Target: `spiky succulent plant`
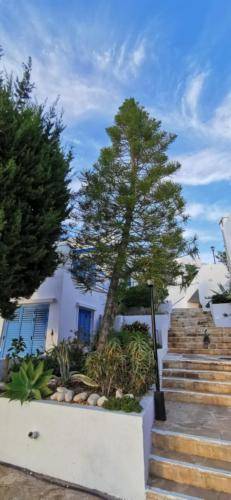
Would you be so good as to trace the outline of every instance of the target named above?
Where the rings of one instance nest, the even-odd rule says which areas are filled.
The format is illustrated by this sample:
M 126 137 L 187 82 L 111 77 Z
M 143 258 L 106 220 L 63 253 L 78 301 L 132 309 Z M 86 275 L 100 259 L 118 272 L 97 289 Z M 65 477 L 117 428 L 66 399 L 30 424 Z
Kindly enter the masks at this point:
M 5 386 L 5 390 L 3 396 L 8 398 L 11 400 L 19 400 L 23 405 L 23 402 L 28 401 L 35 399 L 38 400 L 48 396 L 53 392 L 49 389 L 48 385 L 52 377 L 52 370 L 44 370 L 44 361 L 41 361 L 36 365 L 33 364 L 31 359 L 28 361 L 24 361 L 17 372 L 12 372 L 11 377 L 11 381 Z

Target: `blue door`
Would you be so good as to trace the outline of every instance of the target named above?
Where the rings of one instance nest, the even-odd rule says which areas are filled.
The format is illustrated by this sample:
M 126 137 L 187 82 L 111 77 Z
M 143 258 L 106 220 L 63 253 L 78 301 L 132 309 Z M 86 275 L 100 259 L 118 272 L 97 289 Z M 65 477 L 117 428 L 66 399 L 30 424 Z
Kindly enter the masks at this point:
M 79 308 L 78 323 L 78 331 L 80 340 L 85 343 L 88 344 L 90 343 L 91 329 L 92 315 L 92 311 L 84 308 Z
M 0 357 L 4 358 L 7 355 L 13 339 L 18 339 L 20 335 L 26 344 L 26 348 L 23 354 L 35 354 L 38 350 L 43 352 L 45 347 L 45 339 L 48 320 L 49 304 L 41 304 L 37 305 L 27 305 L 19 307 L 16 311 L 13 320 L 4 322 L 2 343 L 1 346 Z

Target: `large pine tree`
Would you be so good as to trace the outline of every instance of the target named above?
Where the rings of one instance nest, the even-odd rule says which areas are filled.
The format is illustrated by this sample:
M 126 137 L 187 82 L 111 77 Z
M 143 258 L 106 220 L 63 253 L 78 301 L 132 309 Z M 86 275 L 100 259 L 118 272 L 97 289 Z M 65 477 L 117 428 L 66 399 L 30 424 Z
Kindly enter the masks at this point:
M 0 75 L 0 314 L 6 318 L 11 318 L 20 297 L 29 298 L 47 276 L 52 275 L 58 264 L 60 258 L 57 249 L 57 243 L 62 234 L 62 222 L 67 216 L 69 212 L 69 175 L 71 156 L 70 152 L 65 153 L 61 144 L 61 136 L 63 129 L 62 119 L 57 113 L 55 107 L 47 108 L 42 104 L 35 103 L 32 97 L 33 85 L 30 80 L 31 74 L 31 59 L 28 63 L 23 65 L 23 75 L 21 79 Z
M 160 122 L 150 117 L 146 110 L 132 98 L 124 101 L 115 117 L 114 125 L 106 130 L 112 145 L 101 150 L 99 158 L 95 165 L 82 175 L 82 187 L 77 195 L 77 202 L 75 214 L 78 220 L 82 220 L 82 225 L 75 240 L 71 243 L 74 274 L 78 282 L 88 289 L 109 277 L 110 282 L 106 305 L 100 333 L 99 348 L 103 346 L 114 320 L 117 308 L 120 283 L 132 276 L 139 282 L 143 282 L 153 278 L 156 288 L 167 287 L 182 270 L 176 260 L 185 250 L 188 244 L 183 237 L 183 228 L 185 205 L 180 185 L 173 181 L 172 177 L 180 167 L 179 163 L 168 161 L 167 148 L 176 137 L 162 130 Z M 79 252 L 75 250 L 81 247 L 93 248 L 90 252 Z

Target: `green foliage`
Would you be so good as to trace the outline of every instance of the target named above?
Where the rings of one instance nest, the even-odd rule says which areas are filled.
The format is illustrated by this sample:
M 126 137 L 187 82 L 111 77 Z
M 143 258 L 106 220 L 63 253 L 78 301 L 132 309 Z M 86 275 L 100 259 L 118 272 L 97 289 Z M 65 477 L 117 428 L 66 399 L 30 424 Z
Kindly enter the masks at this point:
M 73 274 L 78 284 L 89 290 L 109 277 L 110 281 L 109 293 L 100 332 L 99 347 L 101 349 L 112 326 L 118 305 L 120 284 L 130 277 L 143 285 L 149 278 L 154 280 L 157 302 L 166 292 L 167 286 L 174 283 L 175 278 L 180 274 L 181 267 L 176 258 L 189 251 L 189 247 L 183 236 L 185 218 L 185 205 L 180 185 L 172 181 L 172 177 L 180 168 L 180 163 L 168 161 L 167 150 L 175 138 L 175 134 L 169 134 L 162 130 L 160 121 L 150 117 L 147 111 L 132 98 L 125 100 L 115 117 L 114 124 L 106 130 L 111 142 L 110 146 L 101 149 L 98 161 L 82 175 L 82 186 L 77 195 L 73 216 L 83 221 L 77 236 L 71 243 L 71 255 L 73 262 Z M 80 246 L 93 248 L 91 252 L 82 254 L 76 251 Z
M 192 283 L 193 279 L 197 276 L 199 269 L 196 265 L 192 264 L 187 264 L 183 266 L 182 273 L 182 280 L 181 287 L 182 289 L 186 289 Z
M 0 205 L 0 314 L 5 318 L 11 318 L 17 305 L 17 298 L 22 297 L 29 298 L 47 276 L 51 276 L 61 260 L 57 247 L 57 243 L 63 234 L 62 222 L 68 217 L 70 200 L 69 185 L 70 160 L 72 156 L 70 152 L 65 153 L 61 141 L 63 126 L 61 117 L 57 114 L 55 105 L 48 109 L 42 104 L 35 102 L 32 97 L 33 85 L 30 81 L 31 69 L 31 60 L 24 65 L 22 79 L 5 76 L 4 71 L 0 75 L 0 183 L 1 188 Z
M 125 289 L 124 293 L 121 299 L 121 305 L 127 307 L 125 308 L 134 307 L 150 307 L 150 291 L 147 285 L 136 285 Z
M 97 382 L 101 389 L 104 395 L 109 396 L 116 388 L 120 386 L 121 378 L 123 375 L 125 367 L 125 357 L 121 346 L 117 338 L 113 338 L 108 341 L 102 351 L 96 351 L 89 354 L 86 359 L 86 372 L 88 376 Z
M 143 333 L 146 335 L 150 334 L 149 333 L 149 329 L 147 324 L 146 323 L 142 323 L 138 321 L 136 321 L 130 324 L 127 324 L 123 325 L 123 330 L 125 330 L 132 333 L 135 332 Z
M 231 285 L 227 290 L 221 283 L 219 286 L 220 292 L 214 292 L 214 294 L 210 297 L 211 301 L 213 304 L 226 303 L 231 303 Z
M 140 404 L 135 398 L 131 398 L 127 396 L 125 396 L 121 398 L 117 398 L 113 397 L 106 401 L 105 402 L 103 406 L 107 409 L 113 411 L 123 411 L 127 413 L 134 412 L 139 413 L 143 410 Z
M 54 370 L 55 375 L 60 376 L 63 384 L 67 383 L 70 380 L 72 371 L 82 371 L 84 367 L 85 359 L 80 341 L 76 337 L 63 340 L 53 347 L 46 353 L 46 357 L 45 361 L 46 365 Z
M 218 251 L 216 255 L 216 259 L 220 262 L 227 266 L 227 255 L 226 251 Z
M 136 332 L 131 337 L 126 347 L 127 370 L 128 380 L 128 392 L 139 395 L 143 394 L 147 391 L 151 384 L 153 384 L 155 379 L 154 372 L 154 365 L 155 367 L 153 347 L 151 340 L 146 339 L 143 334 Z
M 3 396 L 8 398 L 11 400 L 18 400 L 22 403 L 34 399 L 38 400 L 49 396 L 53 392 L 49 389 L 48 385 L 52 377 L 52 370 L 44 370 L 44 362 L 40 361 L 35 367 L 31 359 L 28 362 L 24 360 L 17 372 L 12 372 L 11 377 L 11 381 L 6 385 L 6 389 L 3 394 Z
M 102 350 L 94 352 L 88 355 L 86 361 L 86 372 L 92 379 L 96 381 L 101 389 L 102 393 L 108 396 L 114 393 L 117 388 L 122 388 L 125 392 L 137 395 L 144 394 L 147 390 L 154 382 L 155 378 L 154 373 L 154 354 L 151 340 L 147 334 L 142 332 L 130 332 L 125 330 L 119 334 L 115 334 L 109 338 Z
M 25 350 L 26 348 L 26 344 L 22 336 L 19 336 L 19 338 L 14 338 L 11 343 L 11 347 L 8 349 L 9 357 L 14 359 L 14 360 L 18 358 Z

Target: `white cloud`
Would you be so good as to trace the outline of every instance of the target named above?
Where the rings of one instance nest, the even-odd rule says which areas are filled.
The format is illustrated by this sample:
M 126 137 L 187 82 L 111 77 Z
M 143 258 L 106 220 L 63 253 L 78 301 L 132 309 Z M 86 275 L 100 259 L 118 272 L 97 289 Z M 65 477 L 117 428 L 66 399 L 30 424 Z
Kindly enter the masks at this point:
M 205 203 L 207 204 L 199 203 L 188 203 L 186 208 L 186 212 L 189 214 L 192 219 L 198 219 L 211 222 L 219 222 L 223 216 L 227 215 L 227 214 L 231 213 L 231 203 L 229 207 L 220 205 L 221 204 L 213 203 Z
M 218 181 L 231 180 L 231 148 L 223 149 L 222 150 L 213 148 L 205 148 L 197 152 L 179 155 L 173 158 L 181 163 L 182 167 L 176 175 L 177 180 L 182 184 L 193 185 L 204 185 Z
M 198 105 L 201 94 L 203 87 L 207 74 L 204 72 L 197 74 L 190 79 L 186 88 L 186 90 L 182 98 L 181 104 L 182 110 L 183 115 L 188 122 L 189 116 L 190 118 L 191 125 L 196 126 L 198 122 L 198 116 L 197 118 L 198 109 Z
M 201 230 L 191 228 L 187 228 L 184 232 L 184 235 L 186 239 L 189 239 L 194 237 L 194 235 L 196 235 L 199 243 L 211 243 L 215 242 L 222 241 L 222 237 L 217 234 L 206 229 L 203 230 L 199 229 Z
M 54 101 L 60 95 L 60 104 L 64 111 L 65 120 L 75 121 L 87 114 L 97 113 L 103 115 L 113 115 L 118 107 L 122 100 L 121 90 L 121 83 L 126 82 L 131 78 L 137 76 L 145 57 L 145 39 L 140 36 L 133 40 L 127 33 L 125 40 L 118 44 L 113 34 L 107 39 L 108 47 L 105 47 L 105 40 L 97 32 L 90 36 L 91 28 L 87 23 L 84 26 L 72 20 L 65 30 L 50 23 L 49 19 L 45 19 L 37 9 L 26 3 L 19 17 L 17 8 L 13 10 L 9 5 L 8 9 L 9 15 L 19 32 L 13 37 L 0 17 L 1 44 L 5 50 L 5 55 L 3 61 L 7 70 L 18 73 L 21 68 L 21 63 L 31 55 L 33 60 L 32 76 L 36 86 L 35 95 L 42 100 L 48 98 L 48 102 Z M 28 22 L 26 31 L 24 22 Z M 17 24 L 14 23 L 17 16 Z
M 138 39 L 133 43 L 129 42 L 128 37 L 122 44 L 112 44 L 111 48 L 102 51 L 96 50 L 93 51 L 93 60 L 96 67 L 109 75 L 110 79 L 114 77 L 121 82 L 126 82 L 132 77 L 136 77 L 146 57 L 146 52 L 145 48 L 146 42 L 144 38 Z

